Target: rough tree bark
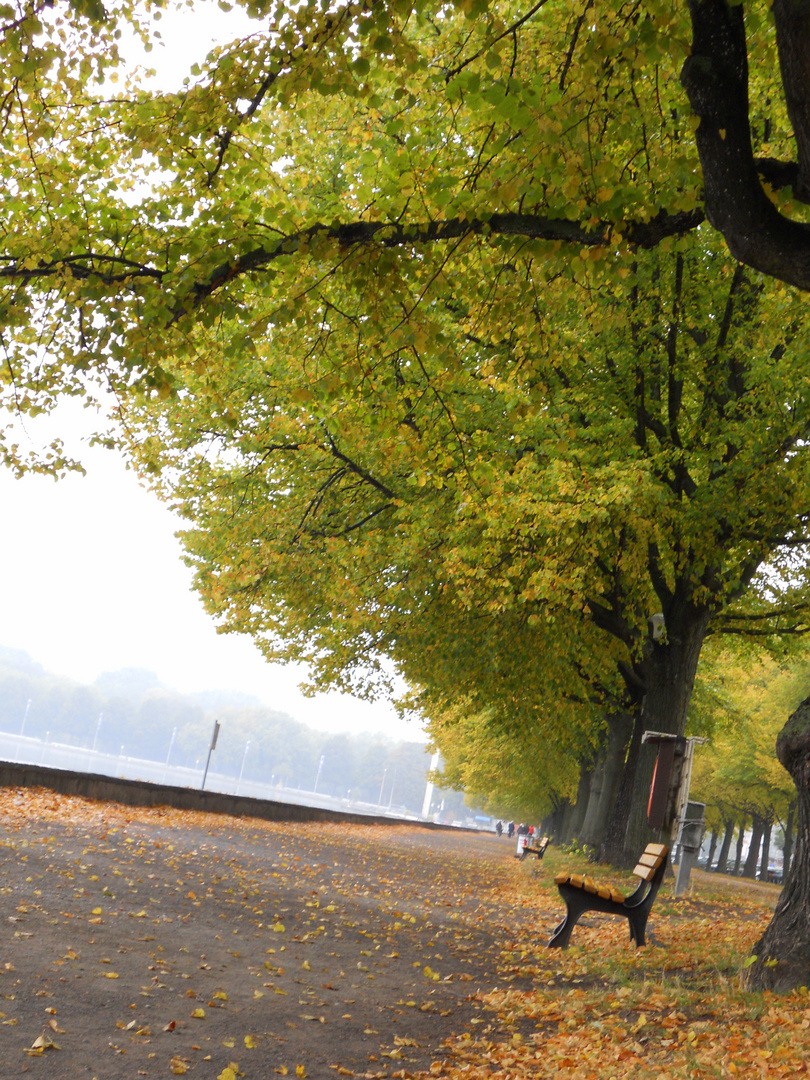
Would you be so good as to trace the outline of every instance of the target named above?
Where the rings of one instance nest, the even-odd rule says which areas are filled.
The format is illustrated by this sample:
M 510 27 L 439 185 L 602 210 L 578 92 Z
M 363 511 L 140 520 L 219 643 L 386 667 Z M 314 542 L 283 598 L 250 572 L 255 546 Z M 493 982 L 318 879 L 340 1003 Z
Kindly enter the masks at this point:
M 640 708 L 633 717 L 633 729 L 623 769 L 605 833 L 597 853 L 598 861 L 620 866 L 625 864 L 624 840 L 633 797 L 634 785 L 644 727 Z
M 583 843 L 596 848 L 600 845 L 608 827 L 611 810 L 615 800 L 633 727 L 633 716 L 627 713 L 613 713 L 606 718 L 607 728 L 595 769 L 588 809 L 581 831 L 580 838 Z
M 790 774 L 797 789 L 797 812 L 796 847 L 794 859 L 772 919 L 753 951 L 756 960 L 748 970 L 748 981 L 751 988 L 785 992 L 810 984 L 810 905 L 806 902 L 810 892 L 810 698 L 806 698 L 790 717 L 777 739 L 776 749 L 778 758 Z
M 587 810 L 593 767 L 593 763 L 584 763 L 581 767 L 578 788 L 575 802 L 566 807 L 562 823 L 558 842 L 563 843 L 570 842 L 573 838 L 578 836 Z
M 738 834 L 736 847 L 735 864 L 732 872 L 735 876 L 739 874 L 741 864 L 745 830 L 748 816 L 744 816 L 740 821 L 738 825 Z
M 770 856 L 770 852 L 773 824 L 772 820 L 766 820 L 764 825 L 759 873 L 759 880 L 764 881 L 768 880 Z
M 810 191 L 810 6 L 802 0 L 773 0 L 772 9 L 776 27 L 781 73 L 787 107 L 796 142 L 798 159 L 795 163 L 755 160 L 749 120 L 748 58 L 743 4 L 719 0 L 692 0 L 689 4 L 693 36 L 690 54 L 680 76 L 694 113 L 700 118 L 696 139 L 703 174 L 706 217 L 722 234 L 732 254 L 746 265 L 804 290 L 810 290 L 810 227 L 781 215 L 765 193 L 760 175 L 775 187 L 791 184 L 795 197 L 807 201 Z
M 787 877 L 791 864 L 793 849 L 795 818 L 797 804 L 795 799 L 789 804 L 787 819 L 784 828 L 783 869 L 783 881 Z
M 760 814 L 754 813 L 752 816 L 752 830 L 750 842 L 743 869 L 742 876 L 752 879 L 756 877 L 760 849 L 764 828 L 764 821 Z
M 715 873 L 727 873 L 727 867 L 728 857 L 733 838 L 735 826 L 734 820 L 724 819 L 724 825 L 725 831 L 719 854 L 717 863 L 714 869 Z
M 705 866 L 706 871 L 711 869 L 711 868 L 717 846 L 718 838 L 718 830 L 712 829 L 710 843 Z

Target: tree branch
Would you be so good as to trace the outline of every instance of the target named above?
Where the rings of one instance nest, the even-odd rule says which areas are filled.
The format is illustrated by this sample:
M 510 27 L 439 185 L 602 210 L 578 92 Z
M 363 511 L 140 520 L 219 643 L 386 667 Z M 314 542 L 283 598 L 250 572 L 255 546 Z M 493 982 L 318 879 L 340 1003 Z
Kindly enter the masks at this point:
M 701 119 L 695 136 L 703 173 L 706 217 L 721 232 L 733 256 L 753 268 L 804 290 L 810 290 L 810 226 L 785 218 L 770 201 L 761 184 L 753 154 L 749 119 L 747 47 L 742 3 L 732 5 L 725 0 L 689 0 L 693 34 L 691 54 L 683 66 L 681 80 L 695 114 Z M 779 38 L 779 22 L 783 22 L 782 41 L 792 26 L 784 12 L 803 6 L 786 1 L 773 3 Z M 804 37 L 796 44 L 797 51 L 810 49 L 810 35 L 802 22 Z M 791 79 L 804 69 L 798 60 L 794 66 L 787 60 Z M 806 98 L 806 83 L 795 89 Z M 803 179 L 801 160 L 798 172 L 800 190 Z M 796 141 L 809 133 L 800 129 Z
M 412 246 L 417 247 L 468 236 L 514 236 L 594 247 L 608 245 L 613 229 L 618 229 L 629 245 L 642 248 L 655 248 L 665 237 L 683 235 L 698 227 L 705 218 L 701 209 L 686 213 L 668 214 L 662 212 L 648 222 L 629 222 L 616 226 L 605 223 L 589 228 L 567 219 L 517 212 L 496 213 L 486 218 L 458 219 L 407 224 L 359 221 L 329 226 L 318 223 L 281 239 L 273 247 L 258 247 L 232 262 L 223 263 L 212 272 L 206 281 L 198 282 L 193 289 L 195 306 L 228 281 L 239 275 L 260 270 L 274 262 L 318 241 L 337 242 L 341 248 L 353 248 L 374 242 L 384 247 Z

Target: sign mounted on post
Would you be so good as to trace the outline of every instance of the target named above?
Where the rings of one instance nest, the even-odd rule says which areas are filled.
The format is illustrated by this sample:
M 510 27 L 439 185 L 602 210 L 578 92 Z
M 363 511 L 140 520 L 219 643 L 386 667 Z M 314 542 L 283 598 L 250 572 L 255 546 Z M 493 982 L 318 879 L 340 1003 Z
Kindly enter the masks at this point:
M 671 829 L 676 813 L 678 797 L 687 745 L 687 741 L 683 736 L 650 732 L 645 732 L 641 740 L 657 745 L 657 756 L 647 809 L 647 821 L 652 829 L 659 831 Z

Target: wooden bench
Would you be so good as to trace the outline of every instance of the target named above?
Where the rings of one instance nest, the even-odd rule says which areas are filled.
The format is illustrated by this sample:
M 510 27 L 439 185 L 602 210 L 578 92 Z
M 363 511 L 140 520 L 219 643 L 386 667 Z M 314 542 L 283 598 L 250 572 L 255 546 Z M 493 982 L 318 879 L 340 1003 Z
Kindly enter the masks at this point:
M 560 894 L 566 905 L 566 916 L 557 927 L 548 943 L 548 947 L 567 947 L 572 930 L 582 914 L 590 910 L 625 916 L 629 922 L 631 940 L 638 946 L 645 946 L 645 930 L 648 916 L 663 879 L 667 866 L 668 847 L 661 844 L 648 844 L 641 856 L 633 872 L 641 879 L 639 886 L 627 898 L 613 886 L 598 885 L 589 877 L 576 874 L 560 873 L 554 878 Z
M 526 843 L 523 847 L 518 856 L 521 861 L 528 855 L 532 854 L 536 856 L 538 860 L 542 859 L 549 844 L 550 840 L 549 836 L 544 836 L 533 844 Z

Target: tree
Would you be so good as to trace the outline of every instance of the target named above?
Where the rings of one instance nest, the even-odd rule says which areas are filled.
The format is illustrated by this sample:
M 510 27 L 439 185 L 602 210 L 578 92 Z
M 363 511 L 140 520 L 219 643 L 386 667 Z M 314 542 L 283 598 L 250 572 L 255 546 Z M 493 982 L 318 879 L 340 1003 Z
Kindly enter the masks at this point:
M 84 97 L 82 63 L 61 50 L 28 63 L 31 36 L 51 33 L 49 20 L 22 19 L 27 41 L 5 28 L 28 93 L 9 95 L 5 143 L 21 153 L 5 170 L 14 210 L 2 269 L 11 386 L 8 399 L 33 412 L 62 390 L 88 392 L 87 371 L 119 392 L 126 418 L 133 393 L 140 396 L 151 437 L 135 451 L 145 468 L 161 468 L 200 530 L 187 538 L 210 608 L 265 641 L 268 654 L 310 655 L 324 679 L 352 681 L 364 662 L 378 675 L 385 653 L 417 672 L 420 642 L 407 629 L 442 595 L 449 611 L 517 612 L 545 644 L 573 616 L 578 633 L 563 636 L 570 656 L 595 627 L 605 635 L 598 668 L 620 671 L 649 728 L 682 731 L 702 643 L 710 625 L 745 593 L 763 559 L 804 543 L 806 402 L 800 367 L 806 344 L 796 299 L 723 259 L 703 222 L 692 126 L 676 76 L 686 51 L 686 16 L 661 1 L 639 11 L 615 4 L 513 6 L 469 0 L 459 5 L 350 4 L 325 11 L 315 3 L 275 9 L 263 32 L 218 52 L 183 93 Z M 799 86 L 783 35 L 754 13 L 744 30 L 765 59 L 754 68 L 740 128 L 740 15 L 717 3 L 691 6 L 696 45 L 684 78 L 696 112 L 711 215 L 722 224 L 712 166 L 753 131 L 772 153 L 786 154 L 792 130 L 802 153 L 802 109 L 777 105 L 774 49 L 786 56 L 786 87 Z M 714 15 L 735 20 L 736 95 L 706 91 L 704 76 L 725 43 L 705 30 Z M 766 163 L 740 172 L 761 194 L 761 168 L 775 192 L 788 174 Z M 786 606 L 782 598 L 736 617 L 750 627 Z M 65 67 L 75 109 L 51 93 L 58 63 Z M 85 36 L 98 13 L 68 9 Z M 648 636 L 648 617 L 663 612 L 666 635 Z M 719 102 L 731 109 L 726 129 L 709 110 Z M 805 235 L 778 217 L 778 237 Z M 769 259 L 762 269 L 779 277 L 785 260 Z M 787 4 L 775 5 L 777 25 L 792 17 Z
M 252 634 L 269 657 L 310 661 L 318 678 L 356 690 L 383 676 L 382 655 L 441 705 L 461 693 L 488 715 L 522 717 L 541 697 L 620 698 L 623 691 L 644 703 L 637 722 L 648 730 L 683 732 L 702 643 L 710 628 L 769 630 L 792 607 L 787 593 L 763 587 L 750 611 L 738 606 L 762 562 L 786 548 L 800 553 L 807 478 L 804 331 L 784 292 L 748 280 L 745 272 L 704 248 L 634 260 L 629 297 L 605 295 L 602 269 L 547 281 L 545 264 L 525 252 L 473 308 L 456 274 L 410 283 L 400 276 L 391 306 L 372 283 L 378 268 L 355 265 L 321 279 L 299 302 L 297 315 L 262 345 L 255 339 L 226 364 L 185 376 L 185 394 L 160 406 L 148 398 L 129 422 L 143 433 L 134 451 L 192 523 L 184 539 L 208 608 L 231 629 Z M 395 340 L 395 324 L 410 302 L 420 308 L 425 344 Z M 633 859 L 641 842 L 645 799 L 635 798 L 642 811 L 622 846 Z M 801 582 L 802 567 L 794 554 L 784 558 L 785 572 Z M 648 619 L 662 611 L 666 632 L 651 638 Z M 797 586 L 794 619 L 803 617 L 804 595 Z M 640 773 L 639 788 L 649 787 L 649 762 Z

